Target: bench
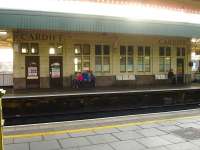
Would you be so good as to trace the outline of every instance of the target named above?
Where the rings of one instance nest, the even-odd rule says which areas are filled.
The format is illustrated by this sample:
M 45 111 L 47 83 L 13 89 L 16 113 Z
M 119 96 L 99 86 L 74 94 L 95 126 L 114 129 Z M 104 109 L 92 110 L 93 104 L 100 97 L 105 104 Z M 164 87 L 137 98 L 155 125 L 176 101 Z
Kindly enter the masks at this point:
M 155 76 L 155 80 L 168 80 L 168 75 L 164 74 L 156 74 Z
M 136 79 L 135 75 L 116 75 L 116 80 L 136 80 Z
M 86 81 L 84 80 L 80 82 L 79 81 L 72 78 L 71 81 L 71 87 L 74 88 L 94 88 L 95 86 L 95 79 L 93 80 Z
M 80 85 L 80 88 L 91 88 L 95 87 L 95 81 L 82 81 Z

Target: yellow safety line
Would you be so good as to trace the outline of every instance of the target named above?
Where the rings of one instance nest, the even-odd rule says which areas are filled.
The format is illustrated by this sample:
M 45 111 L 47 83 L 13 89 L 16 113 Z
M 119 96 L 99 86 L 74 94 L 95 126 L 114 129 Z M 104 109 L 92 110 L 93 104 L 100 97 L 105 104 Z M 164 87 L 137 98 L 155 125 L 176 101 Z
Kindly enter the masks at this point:
M 6 135 L 4 137 L 5 139 L 12 138 L 29 138 L 37 136 L 41 136 L 56 135 L 60 134 L 75 133 L 86 132 L 88 131 L 101 130 L 114 128 L 125 127 L 141 125 L 153 124 L 154 123 L 159 123 L 172 121 L 173 122 L 177 120 L 189 119 L 200 118 L 200 115 L 197 116 L 180 117 L 179 117 L 168 119 L 161 119 L 149 121 L 138 122 L 134 122 L 123 124 L 112 125 L 96 127 L 87 128 L 73 129 L 65 130 L 55 131 L 39 132 L 23 134 Z

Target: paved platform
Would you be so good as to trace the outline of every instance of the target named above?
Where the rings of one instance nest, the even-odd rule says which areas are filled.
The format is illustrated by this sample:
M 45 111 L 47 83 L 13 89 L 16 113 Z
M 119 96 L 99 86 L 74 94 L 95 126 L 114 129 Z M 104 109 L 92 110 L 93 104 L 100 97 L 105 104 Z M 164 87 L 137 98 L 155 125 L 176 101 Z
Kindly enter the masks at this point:
M 107 87 L 91 88 L 75 89 L 71 88 L 63 89 L 27 89 L 21 90 L 7 89 L 6 95 L 2 98 L 4 99 L 8 99 L 27 98 L 48 97 L 70 96 L 89 95 L 109 94 L 130 93 L 139 93 L 158 92 L 163 92 L 176 91 L 195 90 L 200 90 L 200 84 L 194 84 L 192 85 L 178 85 L 158 86 L 150 86 L 144 87 L 146 86 L 140 87 L 136 87 L 132 88 L 128 87 Z
M 200 109 L 193 109 L 191 110 L 186 110 L 178 111 L 147 114 L 124 116 L 106 118 L 60 122 L 16 126 L 4 127 L 4 138 L 5 150 L 200 150 Z

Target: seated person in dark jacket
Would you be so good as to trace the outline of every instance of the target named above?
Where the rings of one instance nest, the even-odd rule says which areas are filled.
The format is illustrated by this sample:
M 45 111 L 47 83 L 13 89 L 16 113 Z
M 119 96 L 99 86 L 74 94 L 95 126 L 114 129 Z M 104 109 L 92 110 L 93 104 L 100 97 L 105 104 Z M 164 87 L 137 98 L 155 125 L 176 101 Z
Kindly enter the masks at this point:
M 72 76 L 72 88 L 77 88 L 77 72 L 75 72 Z
M 96 79 L 92 71 L 89 71 L 90 82 L 91 82 L 92 87 L 95 87 L 95 81 Z
M 175 82 L 175 76 L 173 70 L 174 69 L 170 69 L 168 73 L 168 78 L 173 85 Z

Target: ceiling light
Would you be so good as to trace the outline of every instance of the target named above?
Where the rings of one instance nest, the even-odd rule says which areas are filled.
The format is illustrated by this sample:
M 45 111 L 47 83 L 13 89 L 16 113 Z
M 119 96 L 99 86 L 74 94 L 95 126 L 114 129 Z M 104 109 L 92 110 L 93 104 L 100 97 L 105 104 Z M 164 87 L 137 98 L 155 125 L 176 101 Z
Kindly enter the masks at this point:
M 58 49 L 62 48 L 62 45 L 61 45 L 57 47 L 59 48 Z
M 52 48 L 52 46 L 49 50 L 49 54 L 55 54 L 55 48 Z

